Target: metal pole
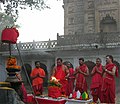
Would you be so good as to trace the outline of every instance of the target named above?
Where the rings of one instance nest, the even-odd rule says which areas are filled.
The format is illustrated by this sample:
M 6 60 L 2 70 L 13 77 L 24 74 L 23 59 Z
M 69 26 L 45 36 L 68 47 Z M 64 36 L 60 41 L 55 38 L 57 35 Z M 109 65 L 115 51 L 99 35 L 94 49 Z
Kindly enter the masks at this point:
M 34 98 L 36 102 L 36 104 L 39 104 L 35 96 L 35 95 L 31 82 L 27 73 L 27 71 L 23 61 L 21 56 L 19 48 L 17 44 L 16 42 L 16 44 L 17 48 L 21 62 L 25 72 L 25 74 L 28 80 L 28 82 L 33 93 Z

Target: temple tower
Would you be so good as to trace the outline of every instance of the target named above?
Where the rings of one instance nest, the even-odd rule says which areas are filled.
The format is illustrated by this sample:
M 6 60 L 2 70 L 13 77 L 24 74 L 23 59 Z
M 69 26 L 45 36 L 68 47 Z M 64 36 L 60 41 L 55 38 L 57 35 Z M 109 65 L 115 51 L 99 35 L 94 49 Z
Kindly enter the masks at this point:
M 120 0 L 63 0 L 64 4 L 64 35 L 80 35 L 86 33 L 90 33 L 107 32 L 120 32 Z

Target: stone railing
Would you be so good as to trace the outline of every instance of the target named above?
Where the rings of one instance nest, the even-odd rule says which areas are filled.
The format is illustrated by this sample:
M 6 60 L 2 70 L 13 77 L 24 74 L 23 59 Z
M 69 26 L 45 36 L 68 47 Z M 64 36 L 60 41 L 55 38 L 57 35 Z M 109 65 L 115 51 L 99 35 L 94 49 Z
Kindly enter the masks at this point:
M 29 50 L 33 49 L 37 50 L 42 49 L 42 50 L 55 48 L 55 47 L 57 43 L 57 41 L 55 40 L 51 40 L 53 41 L 50 40 L 48 41 L 40 41 L 34 42 L 36 41 L 31 42 L 19 43 L 18 44 L 18 45 L 21 51 L 22 50 Z M 15 48 L 16 48 L 16 47 L 15 46 Z
M 44 50 L 51 49 L 55 48 L 55 47 L 57 43 L 57 41 L 55 40 L 51 40 L 53 41 L 50 40 L 48 41 L 40 41 L 34 42 L 36 41 L 31 42 L 27 42 L 21 43 L 22 42 L 17 43 L 18 46 L 21 51 L 37 50 Z M 6 43 L 2 43 L 0 47 L 0 52 L 7 51 L 9 50 L 9 45 Z M 16 44 L 12 44 L 14 45 L 11 45 L 11 50 L 16 50 L 17 49 Z
M 116 33 L 118 32 L 114 33 L 105 33 L 89 34 L 73 35 L 60 35 L 62 36 L 57 35 L 57 40 L 41 41 L 25 42 L 23 43 L 19 42 L 18 44 L 19 48 L 21 51 L 38 50 L 50 51 L 54 50 L 69 49 L 73 49 L 78 48 L 82 49 L 87 48 L 96 48 L 94 47 L 99 48 L 97 47 L 102 48 L 107 48 L 116 47 L 120 47 L 120 33 Z M 2 45 L 0 47 L 0 52 L 8 51 L 9 49 L 8 44 L 4 43 L 2 43 Z M 16 45 L 12 45 L 12 50 L 17 50 Z
M 116 33 L 118 32 L 114 33 L 93 33 L 87 34 L 75 35 L 71 35 L 57 36 L 57 41 L 58 45 L 62 46 L 69 45 L 76 45 L 80 44 L 78 45 L 83 44 L 96 44 L 94 43 L 99 44 L 107 44 L 105 45 L 112 43 L 110 44 L 114 43 L 112 44 L 117 43 L 119 43 L 120 41 L 120 33 Z

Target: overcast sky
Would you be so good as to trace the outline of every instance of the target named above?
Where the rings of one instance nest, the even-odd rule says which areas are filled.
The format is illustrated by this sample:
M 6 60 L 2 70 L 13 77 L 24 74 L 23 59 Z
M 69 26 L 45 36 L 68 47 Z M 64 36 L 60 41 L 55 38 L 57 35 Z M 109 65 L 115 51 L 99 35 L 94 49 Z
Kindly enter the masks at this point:
M 64 31 L 64 11 L 62 7 L 63 3 L 63 0 L 47 0 L 46 4 L 47 3 L 51 8 L 52 9 L 45 9 L 41 11 L 33 10 L 20 10 L 19 14 L 19 18 L 17 24 L 20 25 L 19 31 L 20 35 L 18 39 L 18 41 L 25 42 L 32 42 L 33 40 L 36 41 L 48 41 L 49 39 L 53 40 L 57 39 L 57 33 L 60 33 L 58 34 L 63 35 Z

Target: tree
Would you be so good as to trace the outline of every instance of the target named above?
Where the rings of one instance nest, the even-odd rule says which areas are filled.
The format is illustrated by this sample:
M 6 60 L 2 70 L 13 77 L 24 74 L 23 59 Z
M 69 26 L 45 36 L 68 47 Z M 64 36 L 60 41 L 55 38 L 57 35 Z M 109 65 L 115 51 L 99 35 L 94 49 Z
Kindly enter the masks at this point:
M 0 35 L 1 37 L 1 33 L 3 29 L 7 27 L 11 27 L 15 25 L 14 22 L 14 17 L 12 16 L 8 16 L 8 15 L 4 13 L 0 13 Z
M 49 8 L 45 3 L 44 1 L 46 0 L 0 0 L 0 6 L 4 11 L 2 12 L 1 10 L 0 17 L 0 41 L 1 39 L 1 34 L 3 29 L 7 27 L 10 28 L 15 25 L 16 27 L 19 27 L 18 25 L 16 26 L 15 23 L 17 21 L 19 14 L 19 10 L 21 9 L 25 9 L 30 8 L 31 10 L 34 9 L 41 10 L 45 8 Z
M 31 10 L 34 9 L 41 10 L 45 8 L 49 8 L 45 3 L 44 1 L 46 0 L 0 0 L 0 3 L 2 3 L 4 8 L 5 13 L 9 16 L 12 17 L 13 15 L 15 22 L 17 20 L 18 16 L 19 7 L 21 9 L 23 9 L 30 8 Z

